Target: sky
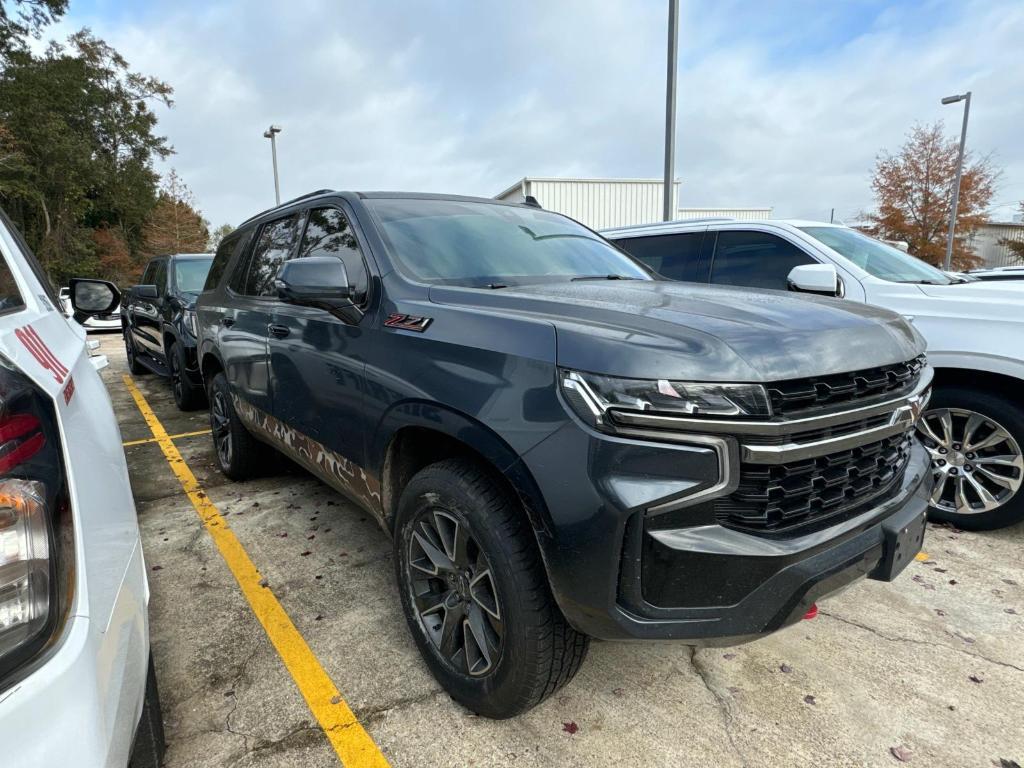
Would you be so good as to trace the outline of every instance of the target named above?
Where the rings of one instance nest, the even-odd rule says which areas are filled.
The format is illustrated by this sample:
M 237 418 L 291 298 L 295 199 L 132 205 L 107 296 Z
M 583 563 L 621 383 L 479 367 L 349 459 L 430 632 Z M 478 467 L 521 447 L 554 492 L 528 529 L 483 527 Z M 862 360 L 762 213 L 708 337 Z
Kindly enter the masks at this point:
M 160 130 L 177 152 L 160 170 L 174 167 L 192 189 L 202 213 L 214 225 L 239 222 L 274 203 L 270 143 L 261 135 L 270 123 L 279 124 L 278 152 L 282 200 L 319 189 L 431 191 L 493 196 L 524 176 L 660 178 L 663 174 L 667 0 L 433 0 L 348 0 L 121 2 L 110 0 L 71 0 L 68 16 L 47 32 L 57 39 L 86 25 L 121 52 L 134 70 L 166 80 L 175 90 L 173 109 L 156 106 Z M 780 217 L 849 220 L 873 208 L 870 173 L 879 151 L 897 151 L 913 124 L 943 119 L 950 136 L 958 135 L 963 105 L 940 106 L 941 96 L 972 90 L 968 151 L 989 156 L 1001 171 L 992 217 L 1007 220 L 1024 196 L 1024 3 L 1020 0 L 680 1 L 676 169 L 682 206 L 769 207 Z

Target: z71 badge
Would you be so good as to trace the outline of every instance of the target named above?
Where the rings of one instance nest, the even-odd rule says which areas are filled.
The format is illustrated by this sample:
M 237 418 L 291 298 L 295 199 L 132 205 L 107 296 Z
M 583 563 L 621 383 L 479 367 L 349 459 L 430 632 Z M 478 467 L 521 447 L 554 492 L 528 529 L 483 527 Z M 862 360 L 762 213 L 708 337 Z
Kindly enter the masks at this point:
M 397 328 L 419 332 L 424 332 L 432 322 L 432 318 L 415 316 L 399 313 L 391 313 L 384 322 L 385 327 Z

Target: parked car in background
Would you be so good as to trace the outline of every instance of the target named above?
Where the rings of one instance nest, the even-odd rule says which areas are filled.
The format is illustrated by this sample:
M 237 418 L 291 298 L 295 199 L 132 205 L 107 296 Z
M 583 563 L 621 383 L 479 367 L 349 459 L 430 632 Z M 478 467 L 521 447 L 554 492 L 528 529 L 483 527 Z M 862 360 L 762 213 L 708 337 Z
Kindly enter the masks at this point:
M 201 370 L 208 389 L 214 446 L 221 470 L 233 480 L 253 476 L 276 449 L 364 507 L 394 539 L 397 582 L 407 623 L 427 665 L 450 695 L 477 713 L 502 718 L 530 709 L 574 677 L 592 637 L 739 643 L 803 619 L 817 600 L 861 577 L 890 581 L 912 560 L 922 543 L 930 474 L 927 456 L 913 431 L 932 382 L 921 336 L 899 315 L 858 304 L 671 283 L 659 279 L 596 234 L 567 218 L 529 205 L 438 195 L 321 192 L 285 204 L 246 221 L 221 242 L 198 305 Z
M 212 254 L 177 254 L 153 258 L 146 267 L 140 284 L 130 288 L 121 307 L 120 320 L 122 324 L 129 369 L 135 375 L 152 372 L 170 378 L 176 404 L 182 410 L 192 410 L 206 404 L 196 353 L 196 330 L 195 301 L 204 284 L 213 258 Z
M 1024 281 L 1024 266 L 1006 266 L 993 268 L 968 270 L 965 274 L 973 278 L 985 281 L 996 281 L 1009 280 Z
M 6 216 L 0 212 L 0 663 L 0 762 L 6 768 L 58 766 L 157 768 L 164 747 L 156 683 L 149 653 L 148 588 L 136 514 L 118 426 L 105 387 L 96 370 L 106 358 L 89 356 L 84 329 L 63 315 L 61 304 L 40 267 Z M 71 292 L 78 290 L 77 311 L 87 314 L 112 312 L 119 299 L 116 288 L 98 281 L 73 282 Z
M 968 281 L 945 273 L 905 253 L 848 227 L 808 221 L 738 221 L 715 219 L 624 228 L 605 232 L 606 237 L 665 277 L 693 282 L 817 293 L 891 309 L 909 318 L 928 342 L 928 360 L 937 373 L 930 409 L 920 421 L 919 431 L 931 455 L 935 481 L 931 502 L 933 517 L 970 529 L 992 529 L 1024 520 L 1024 456 L 1024 284 Z M 861 367 L 859 360 L 851 354 L 845 364 L 850 369 Z

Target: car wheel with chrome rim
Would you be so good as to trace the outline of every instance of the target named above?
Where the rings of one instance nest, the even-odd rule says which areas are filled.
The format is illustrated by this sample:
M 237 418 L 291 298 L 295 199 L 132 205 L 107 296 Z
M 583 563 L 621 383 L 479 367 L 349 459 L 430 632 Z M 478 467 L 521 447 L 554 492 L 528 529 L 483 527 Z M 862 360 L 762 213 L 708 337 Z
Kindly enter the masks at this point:
M 937 389 L 930 407 L 918 422 L 918 433 L 930 454 L 935 482 L 930 499 L 932 518 L 945 521 L 966 529 L 990 529 L 1012 524 L 1024 518 L 1024 456 L 1020 447 L 1024 444 L 1024 413 L 1020 406 L 998 394 L 959 387 L 945 387 Z

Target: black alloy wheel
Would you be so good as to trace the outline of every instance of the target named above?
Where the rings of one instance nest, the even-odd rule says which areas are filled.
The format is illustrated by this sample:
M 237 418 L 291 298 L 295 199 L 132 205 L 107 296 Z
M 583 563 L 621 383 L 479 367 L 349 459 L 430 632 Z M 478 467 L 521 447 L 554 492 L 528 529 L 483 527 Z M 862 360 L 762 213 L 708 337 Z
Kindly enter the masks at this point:
M 211 429 L 216 450 L 222 469 L 231 466 L 233 455 L 231 421 L 231 413 L 227 400 L 227 395 L 219 389 L 215 389 L 212 395 L 210 410 Z
M 485 675 L 496 665 L 503 650 L 504 625 L 498 596 L 488 559 L 466 524 L 448 511 L 435 508 L 422 511 L 415 521 L 409 541 L 406 582 L 422 628 L 440 655 L 457 672 L 471 676 Z

